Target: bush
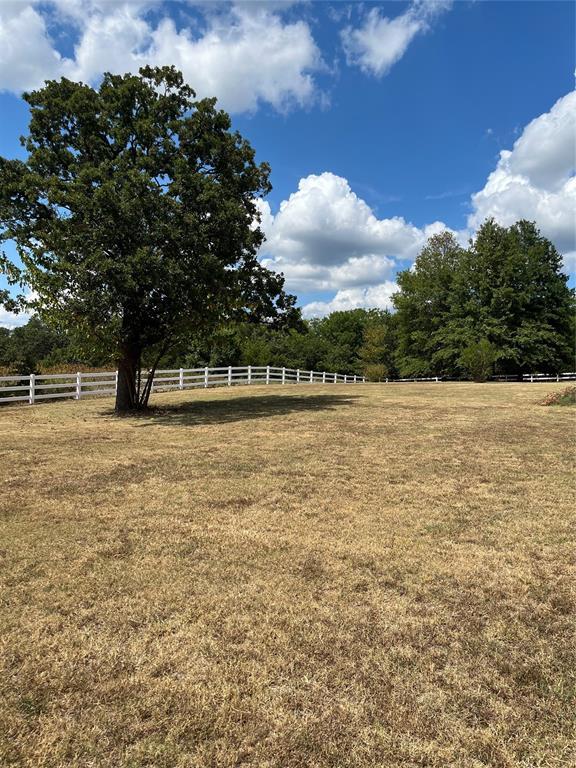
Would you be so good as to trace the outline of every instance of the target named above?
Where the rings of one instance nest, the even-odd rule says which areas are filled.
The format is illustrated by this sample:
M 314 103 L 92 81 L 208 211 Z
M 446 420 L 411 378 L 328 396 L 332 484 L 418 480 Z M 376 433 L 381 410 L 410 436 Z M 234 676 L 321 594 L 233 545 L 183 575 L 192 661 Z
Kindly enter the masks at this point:
M 378 382 L 382 381 L 386 379 L 388 374 L 388 369 L 384 364 L 372 363 L 364 366 L 363 372 L 364 376 L 368 379 L 368 381 Z
M 547 395 L 539 404 L 544 406 L 559 405 L 576 405 L 576 386 L 570 386 L 562 390 L 554 392 Z

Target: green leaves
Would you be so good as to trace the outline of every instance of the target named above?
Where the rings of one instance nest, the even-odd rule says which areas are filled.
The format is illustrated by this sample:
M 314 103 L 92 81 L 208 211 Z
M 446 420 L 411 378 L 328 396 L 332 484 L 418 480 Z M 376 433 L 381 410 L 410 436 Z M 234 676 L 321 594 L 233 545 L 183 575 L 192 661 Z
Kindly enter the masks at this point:
M 82 326 L 87 345 L 97 344 L 120 356 L 129 344 L 138 356 L 148 347 L 174 345 L 198 332 L 243 315 L 269 322 L 294 312 L 295 299 L 283 293 L 283 279 L 265 270 L 255 258 L 264 235 L 254 225 L 257 215 L 254 199 L 269 192 L 269 166 L 255 164 L 253 148 L 238 134 L 230 131 L 230 116 L 216 108 L 214 99 L 194 100 L 194 93 L 174 68 L 142 68 L 139 76 L 106 74 L 98 90 L 65 79 L 48 82 L 43 89 L 24 95 L 31 109 L 30 133 L 23 142 L 29 154 L 26 163 L 0 159 L 0 237 L 16 241 L 24 268 L 20 276 L 36 293 L 39 313 L 62 328 Z
M 460 361 L 465 371 L 474 381 L 481 382 L 486 381 L 493 374 L 493 366 L 497 358 L 497 348 L 487 339 L 481 339 L 480 341 L 469 345 L 461 352 Z
M 445 233 L 432 237 L 415 262 L 414 268 L 399 275 L 400 292 L 394 297 L 399 327 L 398 361 L 402 375 L 487 376 L 486 369 L 494 364 L 498 372 L 515 374 L 531 370 L 554 371 L 571 364 L 572 320 L 574 313 L 574 293 L 567 286 L 560 256 L 550 241 L 543 237 L 532 222 L 521 221 L 507 229 L 488 219 L 482 226 L 468 249 L 461 249 L 451 234 Z

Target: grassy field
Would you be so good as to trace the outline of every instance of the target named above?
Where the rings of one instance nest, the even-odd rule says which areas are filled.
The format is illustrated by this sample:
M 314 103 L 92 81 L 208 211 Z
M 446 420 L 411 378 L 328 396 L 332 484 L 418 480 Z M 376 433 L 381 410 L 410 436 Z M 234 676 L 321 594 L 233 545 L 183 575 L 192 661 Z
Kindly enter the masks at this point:
M 576 582 L 574 457 L 575 409 L 534 404 L 558 385 L 421 384 L 242 388 L 155 396 L 156 412 L 137 418 L 115 419 L 106 400 L 0 409 L 1 497 L 0 766 L 103 768 L 255 768 L 559 767 L 573 765 L 575 684 L 574 587 Z

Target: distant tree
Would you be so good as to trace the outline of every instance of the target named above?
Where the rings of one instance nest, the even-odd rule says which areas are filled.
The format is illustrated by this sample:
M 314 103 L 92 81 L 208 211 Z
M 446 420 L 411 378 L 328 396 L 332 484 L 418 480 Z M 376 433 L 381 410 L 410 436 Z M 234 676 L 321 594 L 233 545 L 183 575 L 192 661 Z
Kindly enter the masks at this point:
M 23 142 L 28 154 L 26 161 L 0 159 L 0 241 L 14 240 L 24 268 L 20 269 L 3 256 L 3 269 L 11 282 L 30 285 L 37 297 L 32 304 L 44 320 L 59 327 L 74 329 L 83 338 L 86 350 L 100 352 L 116 359 L 119 372 L 116 405 L 118 411 L 146 407 L 157 362 L 172 348 L 241 316 L 252 322 L 281 323 L 295 316 L 294 298 L 283 293 L 283 277 L 264 269 L 256 258 L 262 238 L 255 199 L 269 191 L 269 166 L 255 163 L 253 148 L 237 133 L 231 132 L 229 115 L 215 108 L 215 99 L 197 100 L 176 69 L 143 67 L 139 76 L 105 74 L 98 90 L 69 80 L 49 81 L 43 89 L 24 95 L 31 112 L 29 134 Z M 141 382 L 140 368 L 149 365 L 151 374 Z
M 38 372 L 40 364 L 52 355 L 68 349 L 69 344 L 65 335 L 46 325 L 38 317 L 32 317 L 27 323 L 3 334 L 3 342 L 0 346 L 0 365 L 7 367 L 16 373 L 27 374 Z
M 239 365 L 242 358 L 242 341 L 238 332 L 238 324 L 228 324 L 219 328 L 216 333 L 211 335 L 208 354 L 204 354 L 203 359 L 207 365 L 214 366 L 235 365 Z M 250 325 L 250 328 L 259 327 Z
M 240 363 L 243 365 L 249 365 L 262 366 L 269 365 L 272 356 L 271 345 L 271 341 L 267 334 L 261 333 L 250 333 L 245 335 L 241 342 L 241 350 Z
M 454 297 L 454 285 L 466 253 L 450 232 L 442 232 L 431 237 L 417 257 L 412 268 L 399 273 L 397 279 L 400 290 L 392 298 L 397 311 L 397 333 L 398 343 L 396 359 L 402 376 L 426 376 L 443 374 L 456 368 L 462 349 L 473 340 L 471 329 L 464 322 L 451 331 L 457 337 L 447 344 L 447 324 L 452 316 Z
M 292 330 L 288 333 L 275 333 L 272 342 L 272 364 L 280 366 L 310 370 L 322 370 L 322 362 L 329 353 L 329 343 L 317 334 L 312 324 L 306 322 L 303 328 Z
M 324 346 L 324 350 L 317 364 L 320 370 L 354 373 L 359 372 L 358 361 L 358 352 L 363 342 L 364 329 L 374 312 L 363 309 L 355 309 L 346 311 L 336 311 L 321 319 L 310 321 L 311 333 L 315 334 L 322 342 Z
M 0 368 L 8 365 L 10 338 L 10 333 L 9 329 L 4 327 L 0 326 Z
M 520 374 L 524 371 L 539 369 L 553 371 L 570 364 L 573 354 L 574 292 L 567 287 L 567 277 L 562 271 L 562 259 L 552 243 L 541 235 L 533 222 L 520 221 L 507 229 L 488 219 L 481 227 L 468 249 L 460 247 L 452 234 L 445 232 L 432 237 L 417 258 L 412 269 L 399 273 L 398 280 L 400 291 L 392 298 L 397 309 L 398 343 L 397 359 L 401 374 L 406 376 L 429 375 L 461 376 L 470 373 L 471 360 L 487 354 L 489 344 L 494 363 L 498 372 Z
M 396 316 L 387 311 L 374 310 L 364 327 L 361 345 L 357 353 L 360 372 L 372 380 L 381 380 L 394 375 L 395 371 L 394 359 L 396 350 Z
M 334 313 L 324 318 L 310 321 L 294 320 L 289 328 L 275 328 L 262 324 L 241 322 L 227 325 L 209 337 L 199 359 L 213 363 L 219 359 L 220 364 L 267 365 L 282 367 L 355 373 L 360 371 L 358 356 L 366 323 L 382 323 L 391 316 L 378 310 L 365 310 L 361 309 Z
M 458 322 L 467 321 L 473 328 L 476 339 L 487 338 L 496 349 L 496 363 L 501 373 L 520 373 L 532 370 L 556 371 L 565 365 L 570 365 L 574 351 L 573 320 L 575 310 L 574 293 L 567 285 L 567 275 L 562 272 L 562 258 L 552 243 L 541 234 L 534 223 L 523 220 L 506 229 L 492 220 L 487 220 L 480 228 L 466 256 L 459 279 L 461 289 L 458 298 L 459 305 L 455 314 Z

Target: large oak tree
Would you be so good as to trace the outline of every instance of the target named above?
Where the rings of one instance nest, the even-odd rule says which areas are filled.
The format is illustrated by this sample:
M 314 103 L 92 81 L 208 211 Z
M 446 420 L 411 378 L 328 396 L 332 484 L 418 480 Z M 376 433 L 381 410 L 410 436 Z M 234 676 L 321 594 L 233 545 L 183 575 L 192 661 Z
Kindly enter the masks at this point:
M 174 68 L 144 68 L 136 75 L 105 75 L 98 89 L 65 79 L 47 82 L 43 89 L 24 95 L 31 112 L 29 134 L 21 140 L 28 154 L 26 161 L 0 158 L 0 241 L 15 241 L 21 265 L 2 257 L 3 269 L 13 284 L 27 285 L 33 292 L 33 306 L 43 319 L 74 332 L 91 349 L 105 350 L 118 361 L 117 411 L 146 407 L 154 370 L 161 356 L 190 337 L 241 317 L 275 324 L 295 314 L 295 298 L 284 294 L 282 276 L 264 269 L 256 258 L 263 239 L 255 199 L 270 191 L 268 164 L 256 164 L 254 150 L 240 134 L 231 131 L 230 116 L 216 108 L 215 99 L 196 100 L 194 93 Z M 148 376 L 139 375 L 144 359 L 151 367 Z

